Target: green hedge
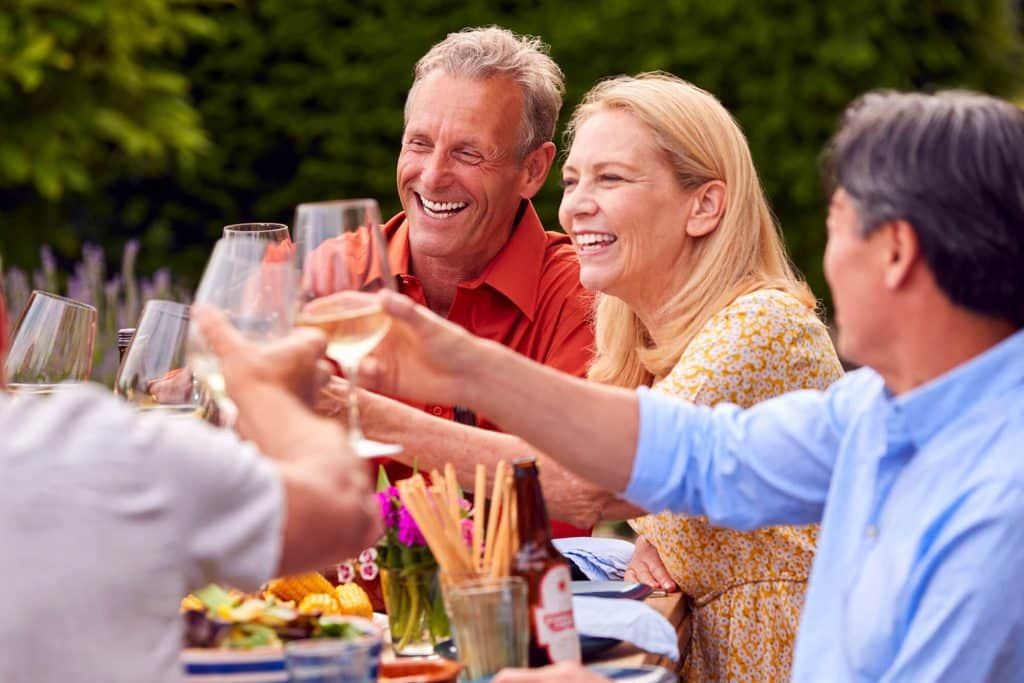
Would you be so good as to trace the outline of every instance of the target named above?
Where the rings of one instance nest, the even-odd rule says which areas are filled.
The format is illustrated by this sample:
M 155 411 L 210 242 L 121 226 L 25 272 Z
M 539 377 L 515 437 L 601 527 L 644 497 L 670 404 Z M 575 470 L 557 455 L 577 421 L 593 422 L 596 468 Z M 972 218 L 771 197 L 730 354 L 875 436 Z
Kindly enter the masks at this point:
M 665 0 L 657 4 L 623 0 L 494 2 L 265 0 L 261 2 L 203 3 L 187 0 L 80 1 L 72 10 L 57 2 L 11 0 L 15 9 L 0 16 L 0 110 L 6 133 L 0 137 L 0 250 L 9 262 L 34 265 L 39 242 L 51 242 L 64 258 L 77 255 L 82 239 L 105 243 L 111 256 L 129 235 L 142 238 L 141 268 L 170 265 L 180 277 L 195 278 L 221 224 L 249 219 L 289 221 L 296 202 L 336 197 L 376 195 L 387 213 L 398 209 L 393 174 L 402 123 L 402 106 L 415 59 L 450 30 L 493 22 L 545 38 L 566 73 L 569 89 L 564 116 L 600 76 L 654 69 L 669 70 L 717 94 L 745 128 L 765 185 L 796 260 L 821 296 L 825 291 L 819 268 L 824 238 L 822 197 L 817 173 L 817 156 L 845 103 L 861 92 L 876 87 L 925 88 L 968 86 L 999 94 L 1020 93 L 1024 69 L 1019 4 L 1003 1 L 850 0 L 844 3 Z M 541 216 L 554 228 L 559 194 L 554 173 L 538 199 Z

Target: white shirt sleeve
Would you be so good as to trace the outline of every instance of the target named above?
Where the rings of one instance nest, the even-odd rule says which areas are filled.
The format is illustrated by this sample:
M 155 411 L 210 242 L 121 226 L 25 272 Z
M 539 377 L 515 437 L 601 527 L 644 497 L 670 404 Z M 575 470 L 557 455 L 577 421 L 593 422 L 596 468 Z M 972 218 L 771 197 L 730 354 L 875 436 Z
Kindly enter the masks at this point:
M 131 436 L 140 451 L 148 451 L 151 470 L 176 503 L 171 507 L 170 523 L 177 529 L 185 562 L 186 580 L 190 588 L 200 587 L 210 582 L 220 582 L 245 590 L 254 590 L 274 575 L 280 560 L 284 519 L 284 487 L 276 467 L 250 444 L 241 442 L 233 432 L 216 429 L 202 422 L 154 415 L 141 416 Z

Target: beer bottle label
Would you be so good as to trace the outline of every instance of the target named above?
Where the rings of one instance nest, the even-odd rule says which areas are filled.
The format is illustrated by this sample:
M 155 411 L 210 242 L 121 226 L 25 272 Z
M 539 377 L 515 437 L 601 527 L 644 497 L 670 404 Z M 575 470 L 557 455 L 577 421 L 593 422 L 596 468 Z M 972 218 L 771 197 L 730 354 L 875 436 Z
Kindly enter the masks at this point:
M 575 627 L 572 608 L 572 596 L 570 586 L 571 577 L 568 567 L 563 564 L 557 564 L 547 569 L 539 584 L 539 603 L 532 609 L 538 646 L 547 650 L 552 663 L 566 661 L 581 662 L 581 656 L 579 639 Z

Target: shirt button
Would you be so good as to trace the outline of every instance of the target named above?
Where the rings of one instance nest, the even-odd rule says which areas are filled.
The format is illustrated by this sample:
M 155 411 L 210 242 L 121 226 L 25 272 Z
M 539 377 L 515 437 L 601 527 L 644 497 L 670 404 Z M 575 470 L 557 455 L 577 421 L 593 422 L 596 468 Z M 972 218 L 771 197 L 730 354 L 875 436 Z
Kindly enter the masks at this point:
M 870 539 L 875 539 L 878 535 L 878 529 L 876 525 L 868 525 L 865 531 L 865 536 Z
M 442 416 L 444 411 L 441 406 L 433 406 L 430 410 L 431 413 L 436 416 Z

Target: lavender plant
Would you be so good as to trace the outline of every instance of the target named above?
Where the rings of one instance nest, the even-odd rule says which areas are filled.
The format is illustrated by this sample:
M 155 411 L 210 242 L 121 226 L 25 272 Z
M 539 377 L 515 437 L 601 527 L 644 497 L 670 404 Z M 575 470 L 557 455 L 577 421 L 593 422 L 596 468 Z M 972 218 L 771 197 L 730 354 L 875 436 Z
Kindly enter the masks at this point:
M 0 275 L 4 282 L 12 326 L 26 304 L 32 289 L 38 289 L 62 295 L 97 307 L 98 317 L 92 372 L 92 380 L 111 386 L 116 375 L 118 363 L 115 340 L 117 329 L 136 326 L 144 301 L 154 298 L 167 299 L 185 302 L 189 300 L 188 290 L 174 282 L 171 272 L 166 268 L 159 269 L 149 278 L 140 278 L 135 274 L 139 244 L 136 239 L 125 243 L 121 271 L 108 277 L 105 255 L 101 247 L 87 243 L 83 245 L 82 259 L 65 278 L 60 272 L 53 251 L 45 245 L 40 249 L 41 267 L 29 274 L 15 266 L 5 271 L 0 260 Z M 67 283 L 62 292 L 61 282 Z

